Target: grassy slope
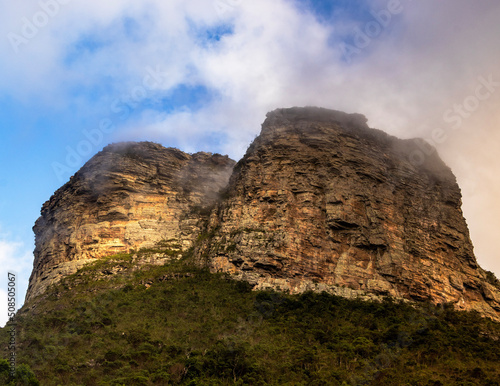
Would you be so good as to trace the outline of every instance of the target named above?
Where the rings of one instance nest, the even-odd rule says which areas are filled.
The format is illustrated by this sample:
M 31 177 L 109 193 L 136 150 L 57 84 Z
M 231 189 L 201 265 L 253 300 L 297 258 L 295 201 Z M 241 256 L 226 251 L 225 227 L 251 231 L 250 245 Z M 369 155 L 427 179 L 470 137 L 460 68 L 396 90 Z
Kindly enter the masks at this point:
M 188 258 L 165 265 L 134 270 L 130 256 L 122 255 L 89 266 L 59 284 L 33 309 L 24 308 L 17 315 L 18 363 L 28 365 L 43 385 L 163 385 L 178 384 L 201 385 L 239 384 L 344 385 L 500 385 L 500 324 L 483 319 L 475 314 L 454 312 L 448 307 L 438 308 L 423 304 L 415 307 L 390 301 L 379 303 L 349 300 L 324 294 L 306 293 L 298 297 L 271 292 L 253 292 L 246 283 L 238 282 L 220 274 L 211 274 L 190 264 Z M 8 327 L 0 330 L 0 341 L 8 342 Z M 119 275 L 101 275 L 114 267 L 122 269 Z M 4 343 L 2 355 L 7 359 L 8 353 Z

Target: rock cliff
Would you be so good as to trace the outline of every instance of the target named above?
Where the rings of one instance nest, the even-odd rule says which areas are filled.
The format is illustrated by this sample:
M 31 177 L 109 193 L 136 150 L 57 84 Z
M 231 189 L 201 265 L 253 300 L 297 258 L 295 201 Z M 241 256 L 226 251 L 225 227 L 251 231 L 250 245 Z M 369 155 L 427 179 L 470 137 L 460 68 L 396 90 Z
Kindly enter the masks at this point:
M 118 253 L 125 253 L 143 248 L 154 248 L 160 243 L 180 252 L 192 246 L 200 231 L 204 216 L 203 209 L 212 206 L 218 198 L 218 191 L 226 185 L 235 163 L 226 156 L 198 153 L 190 155 L 179 150 L 152 143 L 125 143 L 109 145 L 88 162 L 43 205 L 40 217 L 33 228 L 36 236 L 35 259 L 26 299 L 30 299 L 44 291 L 47 286 L 58 281 L 61 277 L 75 272 L 80 267 L 94 259 Z
M 373 296 L 386 294 L 410 300 L 429 300 L 435 303 L 453 302 L 458 309 L 474 309 L 493 318 L 500 316 L 500 291 L 485 280 L 487 274 L 477 266 L 466 223 L 461 212 L 461 192 L 451 171 L 435 153 L 419 165 L 411 164 L 409 155 L 418 148 L 417 140 L 401 140 L 368 127 L 363 116 L 316 108 L 279 109 L 269 114 L 260 134 L 236 166 L 222 201 L 213 212 L 207 233 L 211 236 L 198 250 L 198 259 L 206 261 L 213 270 L 230 272 L 260 288 L 275 288 L 296 293 L 308 290 L 325 291 L 345 296 Z
M 387 295 L 410 300 L 429 300 L 435 303 L 453 302 L 458 309 L 475 310 L 500 321 L 500 290 L 488 282 L 486 273 L 477 265 L 467 227 L 461 211 L 461 193 L 452 172 L 435 153 L 417 164 L 410 162 L 410 154 L 418 148 L 418 140 L 401 140 L 368 127 L 364 116 L 317 108 L 277 109 L 267 115 L 260 134 L 237 165 L 227 157 L 202 153 L 191 155 L 150 143 L 110 145 L 93 158 L 42 207 L 42 215 L 35 225 L 36 243 L 34 267 L 27 296 L 28 300 L 43 292 L 48 285 L 93 259 L 116 253 L 153 247 L 161 242 L 180 252 L 193 246 L 197 262 L 210 266 L 211 270 L 228 272 L 260 289 L 271 288 L 297 293 L 309 290 L 324 291 L 349 297 L 375 297 Z

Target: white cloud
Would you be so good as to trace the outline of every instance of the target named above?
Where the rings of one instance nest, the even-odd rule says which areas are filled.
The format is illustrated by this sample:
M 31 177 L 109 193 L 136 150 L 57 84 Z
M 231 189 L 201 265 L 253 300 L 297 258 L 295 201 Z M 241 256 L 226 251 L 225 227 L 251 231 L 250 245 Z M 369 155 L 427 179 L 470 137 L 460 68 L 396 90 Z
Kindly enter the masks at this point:
M 16 307 L 18 310 L 23 304 L 28 282 L 32 267 L 33 256 L 32 251 L 20 242 L 14 241 L 5 234 L 0 235 L 0 236 L 0 281 L 1 285 L 0 294 L 0 326 L 4 326 L 8 319 L 7 291 L 8 285 L 8 273 L 15 273 Z

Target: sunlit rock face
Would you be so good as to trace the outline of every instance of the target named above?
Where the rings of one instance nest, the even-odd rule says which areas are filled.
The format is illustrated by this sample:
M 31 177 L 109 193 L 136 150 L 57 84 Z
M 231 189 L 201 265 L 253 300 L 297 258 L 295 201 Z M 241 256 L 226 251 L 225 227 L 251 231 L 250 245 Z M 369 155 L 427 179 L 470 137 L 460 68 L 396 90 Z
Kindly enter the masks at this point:
M 44 292 L 47 287 L 91 261 L 113 254 L 163 245 L 182 252 L 192 247 L 198 263 L 249 282 L 257 289 L 269 288 L 296 293 L 309 290 L 323 291 L 348 297 L 379 298 L 386 295 L 409 300 L 429 300 L 434 303 L 453 303 L 458 309 L 473 310 L 500 321 L 500 292 L 477 264 L 461 208 L 461 194 L 454 175 L 435 152 L 426 157 L 415 157 L 423 144 L 417 140 L 401 140 L 368 127 L 364 116 L 311 107 L 279 109 L 269 113 L 260 133 L 237 164 L 226 156 L 206 153 L 189 154 L 153 143 L 126 143 L 110 145 L 95 156 L 46 202 L 34 227 L 36 242 L 34 266 L 27 295 L 29 301 Z M 137 264 L 147 264 L 146 260 L 136 259 Z
M 430 300 L 435 303 L 453 302 L 460 309 L 474 309 L 498 319 L 500 308 L 499 290 L 485 282 L 485 273 L 477 264 L 466 224 L 461 209 L 461 194 L 454 175 L 435 153 L 416 163 L 411 156 L 419 147 L 418 140 L 401 140 L 368 127 L 364 116 L 316 108 L 278 109 L 269 113 L 260 134 L 235 168 L 224 197 L 212 214 L 207 232 L 210 237 L 196 250 L 199 259 L 208 263 L 212 270 L 229 272 L 259 288 L 273 288 L 297 293 L 308 290 L 325 291 L 349 297 L 359 296 L 372 297 L 386 294 L 410 300 Z
M 62 277 L 72 273 L 85 264 L 98 258 L 118 253 L 125 253 L 143 248 L 153 248 L 160 243 L 167 243 L 182 251 L 189 248 L 197 238 L 203 222 L 203 209 L 214 204 L 218 197 L 218 191 L 226 185 L 235 162 L 224 156 L 205 153 L 187 154 L 177 149 L 167 148 L 157 144 L 145 143 L 121 143 L 108 146 L 94 157 L 44 204 L 34 228 L 36 243 L 34 266 L 27 295 L 27 300 L 43 292 L 48 285 L 58 281 Z

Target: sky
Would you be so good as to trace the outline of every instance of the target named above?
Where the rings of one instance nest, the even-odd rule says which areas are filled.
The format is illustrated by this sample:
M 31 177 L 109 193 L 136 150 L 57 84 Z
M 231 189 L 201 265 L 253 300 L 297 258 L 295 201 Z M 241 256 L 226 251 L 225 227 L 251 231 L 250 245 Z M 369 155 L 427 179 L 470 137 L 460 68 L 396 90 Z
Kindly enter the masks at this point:
M 495 0 L 357 0 L 168 0 L 111 0 L 96 2 L 77 0 L 47 0 L 16 2 L 0 0 L 0 231 L 0 326 L 7 320 L 7 273 L 16 273 L 17 307 L 22 306 L 33 262 L 34 236 L 31 229 L 43 203 L 98 151 L 111 142 L 150 140 L 188 152 L 205 151 L 224 153 L 238 161 L 258 132 L 267 112 L 280 107 L 312 105 L 365 114 L 370 126 L 402 138 L 422 137 L 432 144 L 456 175 L 463 194 L 463 208 L 480 266 L 500 276 L 500 261 L 496 246 L 500 221 L 500 159 L 497 155 L 500 141 L 500 3 Z M 421 153 L 412 155 L 416 162 L 430 150 L 423 148 Z

